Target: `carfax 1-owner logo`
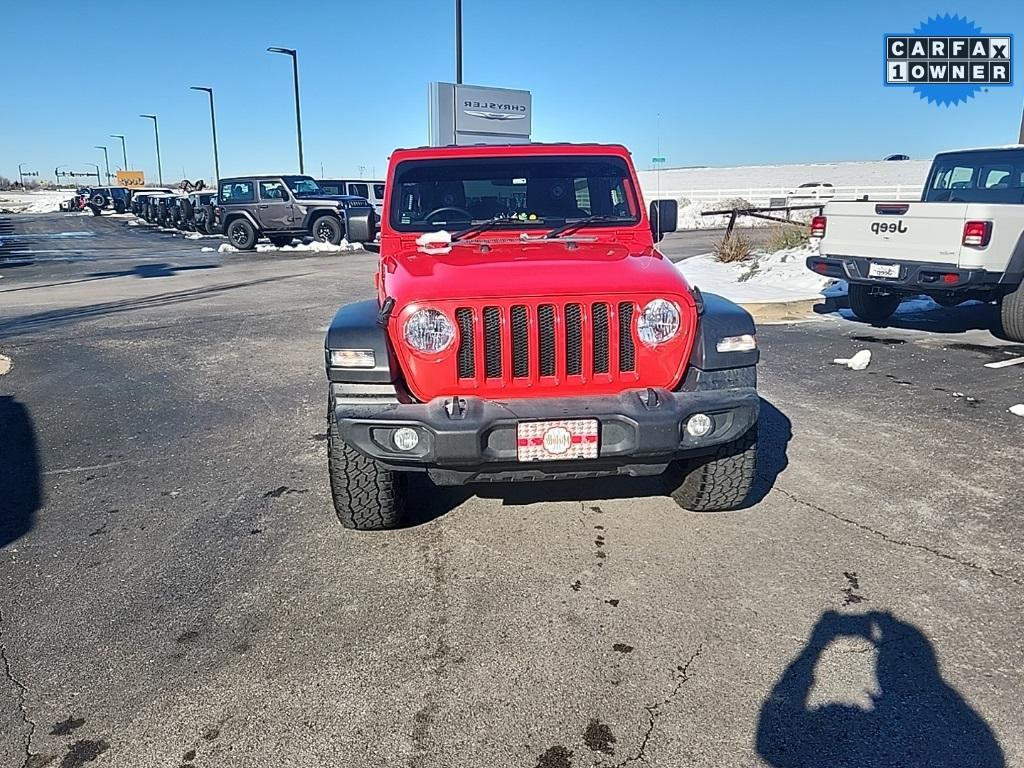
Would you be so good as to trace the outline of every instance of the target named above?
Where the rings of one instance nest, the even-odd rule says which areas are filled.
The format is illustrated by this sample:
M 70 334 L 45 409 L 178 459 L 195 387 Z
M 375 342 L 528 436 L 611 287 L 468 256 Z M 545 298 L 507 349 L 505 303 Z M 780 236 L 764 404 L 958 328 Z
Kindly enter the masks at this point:
M 927 19 L 911 33 L 885 34 L 885 85 L 890 86 L 906 86 L 931 103 L 948 106 L 966 102 L 987 87 L 1012 85 L 1013 35 L 1008 33 L 986 33 L 974 22 L 958 15 L 946 15 Z

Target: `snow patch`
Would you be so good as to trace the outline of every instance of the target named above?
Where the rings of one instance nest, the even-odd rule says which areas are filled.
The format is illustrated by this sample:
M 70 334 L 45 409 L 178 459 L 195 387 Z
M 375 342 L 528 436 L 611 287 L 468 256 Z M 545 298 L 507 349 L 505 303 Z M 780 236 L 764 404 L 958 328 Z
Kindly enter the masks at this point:
M 11 358 L 5 355 L 0 354 L 0 375 L 4 375 L 8 373 L 11 369 L 13 364 Z
M 1021 417 L 1024 417 L 1024 404 L 1017 404 L 1012 406 L 1008 409 L 1011 414 Z
M 430 254 L 446 254 L 450 252 L 451 248 L 452 236 L 447 230 L 441 230 L 436 232 L 428 232 L 424 233 L 417 238 L 415 242 L 423 253 Z
M 837 358 L 833 360 L 833 364 L 847 366 L 850 370 L 858 371 L 866 369 L 870 363 L 871 359 L 871 352 L 868 350 L 860 350 L 850 358 Z
M 0 192 L 0 209 L 4 209 L 13 213 L 45 213 L 57 211 L 61 203 L 71 198 L 75 193 L 71 190 L 42 190 L 31 192 Z
M 298 252 L 311 252 L 332 253 L 362 250 L 362 245 L 358 243 L 349 243 L 346 239 L 342 239 L 341 243 L 337 245 L 317 241 L 279 247 L 269 244 L 260 243 L 255 247 L 255 252 L 283 252 L 287 253 Z M 222 243 L 217 250 L 220 253 L 240 253 L 238 249 L 228 243 Z M 208 250 L 204 247 L 203 251 Z
M 202 249 L 201 247 L 201 252 L 214 252 L 215 250 L 214 248 L 210 247 L 203 247 Z
M 812 246 L 807 245 L 770 254 L 757 251 L 749 261 L 732 263 L 720 263 L 710 253 L 679 261 L 676 266 L 690 285 L 695 285 L 705 292 L 717 294 L 739 303 L 774 303 L 821 298 L 825 289 L 832 284 L 833 280 L 807 269 L 804 259 L 818 252 Z

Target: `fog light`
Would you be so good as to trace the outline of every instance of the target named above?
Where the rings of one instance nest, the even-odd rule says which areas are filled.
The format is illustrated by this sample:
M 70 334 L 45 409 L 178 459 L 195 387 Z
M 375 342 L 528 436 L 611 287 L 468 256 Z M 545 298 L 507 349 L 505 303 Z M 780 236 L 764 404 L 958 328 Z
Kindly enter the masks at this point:
M 708 415 L 701 413 L 697 413 L 690 417 L 686 424 L 686 430 L 689 435 L 696 438 L 703 437 L 711 431 L 713 424 L 712 420 Z
M 392 439 L 394 444 L 399 450 L 406 451 L 411 451 L 418 445 L 419 439 L 417 431 L 411 428 L 403 427 L 396 430 L 393 434 Z

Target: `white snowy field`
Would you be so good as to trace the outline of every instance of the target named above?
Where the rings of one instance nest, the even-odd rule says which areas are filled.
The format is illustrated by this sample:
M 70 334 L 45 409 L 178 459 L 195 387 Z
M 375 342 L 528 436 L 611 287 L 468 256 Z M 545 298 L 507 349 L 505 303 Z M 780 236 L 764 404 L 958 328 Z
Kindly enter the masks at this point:
M 796 197 L 793 193 L 802 183 L 831 183 L 836 199 L 855 199 L 865 195 L 872 199 L 914 199 L 919 195 L 932 160 L 912 160 L 723 167 L 668 169 L 661 171 L 639 171 L 643 197 L 648 201 L 658 198 L 678 200 L 680 207 L 678 230 L 725 226 L 726 217 L 702 217 L 700 212 L 731 207 L 722 203 L 740 198 L 756 206 L 767 205 L 771 198 L 787 198 L 790 204 L 826 202 L 828 197 Z M 741 226 L 754 226 L 756 219 L 740 219 Z
M 720 263 L 709 253 L 677 262 L 676 266 L 691 286 L 695 285 L 704 292 L 717 294 L 738 303 L 776 303 L 821 298 L 826 287 L 835 281 L 806 269 L 805 258 L 818 252 L 815 245 L 808 245 L 769 254 L 757 252 L 751 260 L 738 263 Z
M 28 192 L 0 192 L 0 211 L 16 213 L 44 213 L 57 211 L 60 203 L 72 197 L 74 191 L 68 190 L 44 190 Z

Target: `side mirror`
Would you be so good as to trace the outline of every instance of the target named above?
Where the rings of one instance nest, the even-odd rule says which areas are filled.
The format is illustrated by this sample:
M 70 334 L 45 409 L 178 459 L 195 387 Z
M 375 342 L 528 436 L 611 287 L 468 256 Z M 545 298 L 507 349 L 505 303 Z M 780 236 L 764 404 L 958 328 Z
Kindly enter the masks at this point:
M 673 232 L 677 229 L 678 217 L 678 202 L 673 199 L 663 199 L 650 202 L 649 220 L 652 233 L 655 242 L 662 241 L 665 232 Z

